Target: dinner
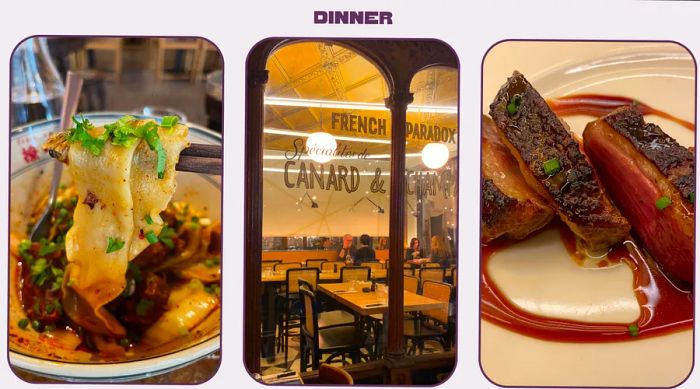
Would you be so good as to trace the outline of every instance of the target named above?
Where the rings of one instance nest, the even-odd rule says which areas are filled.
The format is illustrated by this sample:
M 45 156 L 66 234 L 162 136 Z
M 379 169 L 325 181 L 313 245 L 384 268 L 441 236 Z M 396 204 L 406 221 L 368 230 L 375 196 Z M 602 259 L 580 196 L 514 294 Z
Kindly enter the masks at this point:
M 219 222 L 211 220 L 204 210 L 186 201 L 172 201 L 177 188 L 176 167 L 181 151 L 189 146 L 187 126 L 177 122 L 177 117 L 163 117 L 160 122 L 125 116 L 112 123 L 97 127 L 83 117 L 73 117 L 73 128 L 53 134 L 44 146 L 51 155 L 68 165 L 71 181 L 62 185 L 52 211 L 49 235 L 35 242 L 18 231 L 13 232 L 12 241 L 11 305 L 19 304 L 23 314 L 10 322 L 10 341 L 14 348 L 55 360 L 103 362 L 124 360 L 170 352 L 179 345 L 219 333 L 221 262 L 221 227 Z M 46 197 L 36 200 L 29 226 L 36 222 L 47 201 Z

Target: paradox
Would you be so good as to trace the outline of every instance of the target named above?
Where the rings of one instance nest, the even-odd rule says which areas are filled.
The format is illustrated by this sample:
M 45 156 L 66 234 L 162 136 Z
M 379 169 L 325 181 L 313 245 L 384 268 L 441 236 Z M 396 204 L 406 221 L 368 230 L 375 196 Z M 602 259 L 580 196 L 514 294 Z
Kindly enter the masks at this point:
M 314 24 L 393 24 L 392 17 L 392 13 L 387 11 L 314 11 Z

